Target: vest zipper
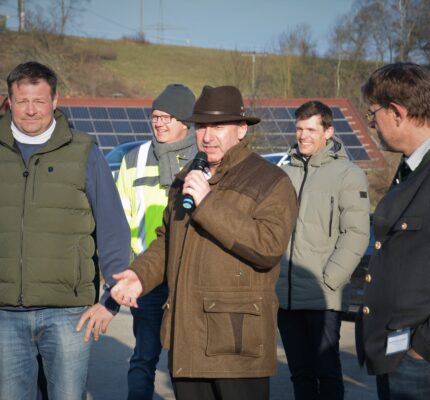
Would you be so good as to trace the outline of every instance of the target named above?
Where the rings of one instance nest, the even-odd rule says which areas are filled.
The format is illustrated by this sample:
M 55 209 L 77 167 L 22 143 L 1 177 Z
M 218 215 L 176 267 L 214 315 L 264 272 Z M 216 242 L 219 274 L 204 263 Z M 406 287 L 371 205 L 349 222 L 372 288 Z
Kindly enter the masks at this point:
M 332 235 L 332 224 L 333 220 L 334 202 L 334 198 L 335 197 L 331 196 L 330 203 L 330 210 L 329 227 L 329 237 L 333 236 Z
M 20 243 L 21 241 L 20 248 L 20 261 L 19 261 L 21 273 L 20 290 L 19 288 L 18 305 L 20 306 L 24 305 L 23 302 L 23 293 L 22 289 L 23 285 L 23 251 L 24 223 L 25 205 L 25 201 L 27 185 L 27 179 L 29 174 L 27 166 L 24 159 L 23 159 L 22 155 L 18 149 L 5 143 L 4 142 L 5 147 L 9 148 L 13 152 L 20 156 L 23 164 L 24 170 L 22 174 L 25 179 L 23 195 L 23 205 L 21 215 L 21 232 Z
M 295 240 L 296 228 L 292 233 L 290 249 L 289 265 L 288 276 L 288 310 L 291 310 L 292 296 L 292 279 L 293 257 L 293 253 Z M 299 190 L 298 199 L 298 207 L 300 210 L 300 206 L 302 195 L 303 189 L 307 178 L 308 172 L 308 164 L 310 157 L 304 160 L 304 176 Z
M 21 279 L 20 288 L 20 292 L 18 302 L 21 307 L 23 304 L 23 253 L 24 247 L 23 243 L 24 237 L 24 221 L 26 204 L 26 195 L 29 172 L 24 162 L 24 165 L 25 169 L 23 173 L 23 177 L 25 178 L 23 196 L 23 204 L 21 216 L 21 240 L 20 261 Z

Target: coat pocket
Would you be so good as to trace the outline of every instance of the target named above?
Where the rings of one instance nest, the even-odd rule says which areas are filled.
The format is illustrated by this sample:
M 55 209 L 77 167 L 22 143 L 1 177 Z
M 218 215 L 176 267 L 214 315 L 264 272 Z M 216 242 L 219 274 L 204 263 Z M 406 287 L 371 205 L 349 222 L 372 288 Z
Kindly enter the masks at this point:
M 427 313 L 420 315 L 418 312 L 413 315 L 409 313 L 405 313 L 404 315 L 393 316 L 387 324 L 386 329 L 390 331 L 395 331 L 399 329 L 409 328 L 413 329 L 422 324 L 429 318 Z
M 207 341 L 206 356 L 227 355 L 238 355 L 254 357 L 260 357 L 263 355 L 262 314 L 262 303 L 261 299 L 226 299 L 204 298 L 204 310 L 207 322 Z
M 329 224 L 329 237 L 333 236 L 332 235 L 332 226 L 333 222 L 334 204 L 334 198 L 335 197 L 331 196 L 330 201 L 330 207 Z

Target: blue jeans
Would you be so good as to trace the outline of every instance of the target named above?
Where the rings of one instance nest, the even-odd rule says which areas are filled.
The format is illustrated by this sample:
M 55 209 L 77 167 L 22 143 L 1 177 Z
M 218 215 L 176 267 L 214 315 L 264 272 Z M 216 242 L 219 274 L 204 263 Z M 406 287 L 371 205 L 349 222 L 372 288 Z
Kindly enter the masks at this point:
M 154 289 L 146 295 L 138 299 L 139 308 L 132 308 L 131 310 L 133 317 L 133 330 L 136 342 L 133 354 L 130 360 L 130 367 L 128 373 L 128 400 L 152 400 L 154 391 L 154 384 L 156 368 L 161 351 L 160 330 L 162 320 L 163 312 L 162 306 L 166 301 L 168 294 L 168 289 L 167 284 L 162 284 Z
M 344 389 L 339 347 L 341 319 L 341 312 L 326 310 L 296 310 L 290 311 L 279 308 L 278 315 L 278 326 L 286 354 L 294 388 L 295 400 L 340 400 L 344 398 Z
M 0 399 L 17 400 L 32 400 L 37 398 L 37 387 L 38 365 L 37 356 L 40 352 L 46 376 L 49 400 L 83 400 L 86 395 L 87 372 L 90 354 L 90 343 L 84 343 L 84 330 L 76 333 L 76 326 L 81 315 L 88 307 L 74 307 L 70 308 L 50 308 L 33 311 L 8 311 L 0 310 Z
M 377 376 L 378 399 L 382 400 L 426 400 L 430 399 L 430 363 L 424 360 L 417 360 L 406 354 L 400 365 L 395 371 L 388 374 Z

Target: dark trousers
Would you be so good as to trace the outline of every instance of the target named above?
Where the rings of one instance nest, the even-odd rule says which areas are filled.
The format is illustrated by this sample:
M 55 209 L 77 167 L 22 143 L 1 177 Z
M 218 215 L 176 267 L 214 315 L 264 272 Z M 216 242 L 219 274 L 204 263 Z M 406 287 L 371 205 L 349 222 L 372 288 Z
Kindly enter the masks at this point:
M 278 315 L 278 325 L 288 362 L 296 400 L 340 400 L 344 398 L 344 390 L 339 348 L 341 317 L 341 312 L 325 310 L 298 310 L 290 311 L 279 308 Z
M 160 333 L 163 311 L 162 307 L 166 300 L 168 295 L 168 291 L 167 284 L 162 284 L 146 295 L 138 299 L 138 304 L 139 308 L 131 308 L 131 312 L 133 317 L 133 331 L 136 341 L 134 351 L 130 360 L 130 365 L 128 373 L 128 400 L 152 400 L 154 392 L 154 386 L 156 367 L 161 352 Z
M 270 382 L 268 376 L 263 378 L 219 379 L 201 379 L 179 378 L 173 378 L 172 382 L 176 400 L 269 400 L 270 394 Z
M 381 400 L 426 400 L 430 399 L 430 363 L 424 360 L 417 360 L 406 354 L 399 367 L 394 371 L 388 374 L 377 376 L 377 384 L 378 398 Z

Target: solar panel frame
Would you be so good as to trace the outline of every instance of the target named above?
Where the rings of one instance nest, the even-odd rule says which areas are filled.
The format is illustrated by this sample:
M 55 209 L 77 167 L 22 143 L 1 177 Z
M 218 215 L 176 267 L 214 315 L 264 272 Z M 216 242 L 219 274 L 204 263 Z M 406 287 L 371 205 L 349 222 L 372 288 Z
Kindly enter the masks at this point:
M 131 121 L 125 120 L 113 120 L 111 121 L 113 129 L 115 133 L 128 133 L 133 132 L 130 122 Z
M 71 114 L 70 119 L 91 119 L 89 112 L 88 107 L 70 107 L 70 110 Z
M 108 119 L 109 117 L 109 116 L 105 107 L 89 107 L 89 109 L 90 115 L 92 119 Z
M 359 161 L 370 160 L 370 158 L 364 147 L 359 147 L 353 148 L 351 147 L 347 147 L 346 150 L 350 159 L 354 161 Z
M 123 120 L 128 118 L 127 114 L 126 113 L 125 108 L 121 107 L 108 107 L 107 110 L 109 117 L 110 120 Z

